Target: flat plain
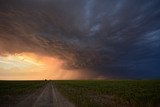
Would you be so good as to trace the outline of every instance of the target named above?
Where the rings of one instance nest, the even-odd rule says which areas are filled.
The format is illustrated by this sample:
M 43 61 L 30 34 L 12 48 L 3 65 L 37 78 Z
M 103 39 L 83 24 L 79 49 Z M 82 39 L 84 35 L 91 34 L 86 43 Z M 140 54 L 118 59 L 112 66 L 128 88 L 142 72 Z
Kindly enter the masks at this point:
M 67 98 L 66 98 L 60 93 L 59 92 L 56 88 L 53 82 L 54 81 L 0 81 L 0 107 L 75 107 L 74 104 L 70 103 Z
M 11 105 L 13 106 L 24 97 L 25 97 L 30 94 L 33 93 L 42 87 L 47 83 L 43 81 L 0 81 L 0 105 L 1 107 L 6 106 L 11 106 Z
M 111 81 L 105 80 L 86 80 L 88 81 L 82 80 L 73 81 L 67 80 L 69 81 L 55 81 L 56 86 L 59 91 L 71 101 L 78 107 L 160 107 L 160 80 L 109 80 Z
M 0 81 L 0 107 L 10 107 L 8 106 L 17 107 L 22 107 L 18 105 L 23 105 L 23 107 L 27 106 L 27 104 L 32 105 L 38 105 L 42 104 L 41 102 L 46 105 L 50 105 L 51 106 L 55 104 L 60 105 L 56 107 L 71 107 L 75 105 L 77 107 L 160 107 L 160 80 L 58 80 L 56 81 Z M 46 103 L 49 102 L 48 104 Z M 35 106 L 38 107 L 40 106 Z

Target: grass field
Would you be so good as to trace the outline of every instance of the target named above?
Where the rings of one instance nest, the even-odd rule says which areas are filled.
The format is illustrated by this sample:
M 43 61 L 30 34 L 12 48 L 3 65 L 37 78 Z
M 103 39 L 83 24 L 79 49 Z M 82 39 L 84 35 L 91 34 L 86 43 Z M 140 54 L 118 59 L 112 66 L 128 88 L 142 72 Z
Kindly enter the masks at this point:
M 14 104 L 17 98 L 22 95 L 28 94 L 33 92 L 37 89 L 43 86 L 44 86 L 45 82 L 43 81 L 0 81 L 0 105 L 4 105 L 10 103 L 10 104 Z
M 87 81 L 54 81 L 55 84 L 59 91 L 67 97 L 71 101 L 76 105 L 79 107 L 160 107 L 160 81 L 158 80 L 136 80 L 134 81 L 130 80 L 118 81 L 96 80 L 91 80 Z

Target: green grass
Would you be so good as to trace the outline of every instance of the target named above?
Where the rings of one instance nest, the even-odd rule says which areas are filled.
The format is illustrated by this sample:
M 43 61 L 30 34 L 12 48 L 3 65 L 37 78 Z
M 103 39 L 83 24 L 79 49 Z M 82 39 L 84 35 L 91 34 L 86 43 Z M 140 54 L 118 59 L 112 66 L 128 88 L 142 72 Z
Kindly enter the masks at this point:
M 160 81 L 158 80 L 136 80 L 134 81 L 130 80 L 118 81 L 96 80 L 90 80 L 88 81 L 54 81 L 55 84 L 59 91 L 63 94 L 76 105 L 79 107 L 130 107 L 128 106 L 135 107 L 156 107 L 160 106 Z
M 44 86 L 45 82 L 43 81 L 0 81 L 0 105 L 1 105 L 5 104 L 10 103 L 10 104 L 15 103 L 15 102 L 18 97 L 19 96 L 31 93 L 38 89 L 39 88 L 43 86 Z

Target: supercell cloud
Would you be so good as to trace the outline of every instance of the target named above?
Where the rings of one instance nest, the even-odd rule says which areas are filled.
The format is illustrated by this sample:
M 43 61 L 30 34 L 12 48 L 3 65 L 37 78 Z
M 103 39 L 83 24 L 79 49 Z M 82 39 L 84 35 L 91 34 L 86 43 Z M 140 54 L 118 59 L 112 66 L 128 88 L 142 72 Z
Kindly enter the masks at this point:
M 52 57 L 56 57 L 67 62 L 63 65 L 63 69 L 71 70 L 74 69 L 81 70 L 86 69 L 99 76 L 114 78 L 147 79 L 148 78 L 160 78 L 160 5 L 160 1 L 158 0 L 150 1 L 152 0 L 144 0 L 138 1 L 134 0 L 130 1 L 126 0 L 113 0 L 115 1 L 107 0 L 0 0 L 0 55 L 21 53 L 26 52 L 30 52 Z

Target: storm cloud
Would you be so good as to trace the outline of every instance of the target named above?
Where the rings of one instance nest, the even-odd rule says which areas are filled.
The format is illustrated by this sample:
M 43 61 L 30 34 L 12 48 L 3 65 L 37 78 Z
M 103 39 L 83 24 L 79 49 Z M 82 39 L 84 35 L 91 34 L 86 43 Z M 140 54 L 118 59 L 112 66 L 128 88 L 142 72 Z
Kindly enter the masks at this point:
M 148 0 L 143 0 L 139 1 L 135 0 L 127 1 L 129 0 L 113 0 L 115 1 L 107 0 L 0 0 L 0 55 L 8 54 L 12 54 L 26 52 L 31 52 L 48 56 L 52 56 L 67 61 L 63 66 L 64 69 L 87 69 L 95 74 L 112 78 L 126 78 L 137 79 L 156 78 L 160 78 L 160 29 L 160 1 L 156 0 L 152 1 Z

